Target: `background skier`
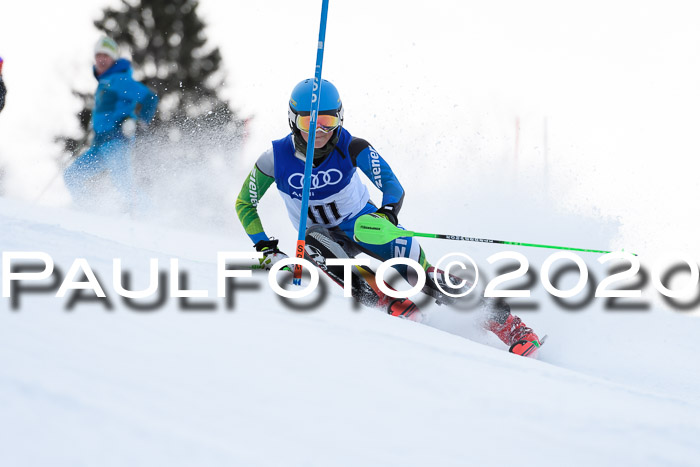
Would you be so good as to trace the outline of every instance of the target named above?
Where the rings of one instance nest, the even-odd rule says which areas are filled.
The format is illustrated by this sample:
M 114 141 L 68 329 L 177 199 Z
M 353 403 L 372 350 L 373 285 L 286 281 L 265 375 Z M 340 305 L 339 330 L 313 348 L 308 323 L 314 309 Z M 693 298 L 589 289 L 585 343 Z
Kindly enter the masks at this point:
M 2 111 L 5 105 L 6 89 L 6 87 L 3 80 L 2 73 L 3 60 L 1 56 L 0 58 L 0 111 Z
M 130 149 L 136 133 L 137 123 L 149 124 L 155 115 L 158 98 L 147 86 L 134 80 L 130 61 L 119 57 L 119 48 L 115 41 L 106 36 L 102 36 L 95 45 L 95 63 L 93 73 L 98 82 L 92 114 L 92 124 L 94 135 L 91 147 L 76 159 L 64 172 L 65 182 L 75 201 L 82 204 L 89 195 L 91 179 L 104 172 L 108 172 L 113 183 L 121 195 L 126 206 L 133 207 L 133 179 Z
M 442 293 L 435 283 L 439 281 L 443 290 L 451 289 L 429 263 L 422 248 L 414 238 L 402 237 L 381 246 L 354 241 L 354 224 L 358 217 L 368 214 L 379 216 L 400 227 L 398 218 L 405 192 L 390 166 L 366 140 L 354 137 L 342 126 L 344 111 L 338 91 L 330 82 L 323 80 L 321 91 L 308 210 L 306 240 L 306 256 L 338 283 L 342 280 L 342 266 L 339 271 L 324 263 L 327 257 L 352 257 L 365 253 L 381 261 L 397 257 L 409 258 L 419 263 L 426 271 L 426 285 L 422 291 L 434 298 L 439 304 L 452 303 L 454 299 Z M 236 210 L 239 218 L 257 251 L 262 252 L 261 266 L 268 269 L 276 262 L 288 256 L 278 249 L 278 240 L 268 237 L 258 216 L 257 204 L 270 186 L 275 182 L 294 226 L 298 228 L 300 217 L 304 168 L 310 123 L 310 108 L 313 80 L 308 79 L 299 83 L 293 90 L 289 101 L 288 120 L 292 132 L 285 137 L 272 142 L 272 147 L 261 155 L 245 181 L 236 202 Z M 487 325 L 506 345 L 513 346 L 520 342 L 539 342 L 537 335 L 516 316 L 511 314 L 508 305 L 501 300 L 491 310 Z M 371 202 L 368 189 L 362 181 L 357 168 L 384 194 L 379 208 Z M 404 264 L 395 267 L 401 276 L 412 285 L 418 281 L 415 272 Z M 388 302 L 388 313 L 401 315 L 401 301 Z M 363 276 L 355 271 L 352 288 Z M 368 303 L 357 297 L 363 303 L 372 305 L 377 302 Z

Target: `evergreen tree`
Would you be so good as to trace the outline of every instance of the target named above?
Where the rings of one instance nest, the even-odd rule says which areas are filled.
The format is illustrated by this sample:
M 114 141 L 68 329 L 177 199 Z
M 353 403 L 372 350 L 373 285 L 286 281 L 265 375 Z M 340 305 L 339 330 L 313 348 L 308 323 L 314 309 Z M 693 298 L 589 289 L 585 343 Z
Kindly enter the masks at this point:
M 83 107 L 76 115 L 78 119 L 81 133 L 79 137 L 75 138 L 64 136 L 57 137 L 56 140 L 64 144 L 64 151 L 76 156 L 90 145 L 92 108 L 94 104 L 94 97 L 93 93 L 86 93 L 73 90 L 73 95 L 81 99 Z
M 230 107 L 228 102 L 219 98 L 217 91 L 224 80 L 220 72 L 221 56 L 218 47 L 208 48 L 204 31 L 205 25 L 197 14 L 198 0 L 122 0 L 118 9 L 106 8 L 103 12 L 103 16 L 94 23 L 97 28 L 114 39 L 123 49 L 131 52 L 135 78 L 155 90 L 160 99 L 158 112 L 152 126 L 154 131 L 176 129 L 192 131 L 216 128 L 238 133 L 242 122 Z M 93 101 L 91 95 L 75 92 L 83 101 L 84 106 L 78 115 L 82 134 L 80 138 L 60 137 L 67 151 L 76 154 L 87 147 L 89 126 Z

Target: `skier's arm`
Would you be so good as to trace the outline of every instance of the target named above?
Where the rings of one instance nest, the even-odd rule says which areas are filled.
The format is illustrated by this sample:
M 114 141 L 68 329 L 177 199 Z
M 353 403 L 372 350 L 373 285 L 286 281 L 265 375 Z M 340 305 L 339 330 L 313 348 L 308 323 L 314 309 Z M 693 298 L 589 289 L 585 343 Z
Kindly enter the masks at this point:
M 132 79 L 127 79 L 119 83 L 117 92 L 120 93 L 125 105 L 130 106 L 132 115 L 130 115 L 149 124 L 154 117 L 156 112 L 158 101 L 158 96 L 147 86 L 139 82 Z
M 274 171 L 269 170 L 270 162 L 272 158 L 272 152 L 270 149 L 260 157 L 252 170 L 247 177 L 239 193 L 235 206 L 238 217 L 246 232 L 255 245 L 260 241 L 268 241 L 269 239 L 263 228 L 257 209 L 258 202 L 275 180 L 273 175 Z
M 141 120 L 149 124 L 154 117 L 156 112 L 158 101 L 158 97 L 152 90 L 142 83 L 134 82 L 135 86 L 131 88 L 132 91 L 130 97 L 137 102 L 135 109 L 136 116 Z
M 390 208 L 396 216 L 401 208 L 405 192 L 393 171 L 388 164 L 368 142 L 360 138 L 354 138 L 349 147 L 349 152 L 354 164 L 373 182 L 375 186 L 383 192 L 382 207 Z
M 137 114 L 140 119 L 147 123 L 151 122 L 155 116 L 159 99 L 158 97 L 151 89 L 144 85 L 145 90 L 140 99 L 139 100 L 140 108 Z

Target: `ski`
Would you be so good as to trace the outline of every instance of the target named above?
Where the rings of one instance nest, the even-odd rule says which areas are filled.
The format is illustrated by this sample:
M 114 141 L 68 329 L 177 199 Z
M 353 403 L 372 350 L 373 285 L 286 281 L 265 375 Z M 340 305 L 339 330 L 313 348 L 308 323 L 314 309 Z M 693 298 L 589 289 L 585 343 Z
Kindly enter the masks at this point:
M 509 352 L 517 355 L 529 357 L 536 358 L 538 350 L 545 342 L 547 335 L 545 335 L 538 341 L 528 341 L 522 340 L 517 342 L 510 347 Z
M 382 309 L 391 315 L 419 322 L 423 319 L 417 306 L 410 299 L 398 299 L 387 295 L 378 288 L 374 271 L 367 266 L 354 266 L 352 270 L 351 284 L 352 296 L 361 304 L 369 307 Z M 314 233 L 308 236 L 305 247 L 305 258 L 311 262 L 327 275 L 331 280 L 340 286 L 344 288 L 344 267 L 327 265 L 326 258 L 342 258 L 348 256 L 339 246 L 323 235 L 318 233 Z
M 362 305 L 380 309 L 391 315 L 417 322 L 424 322 L 425 315 L 413 301 L 407 298 L 399 299 L 387 295 L 379 288 L 375 272 L 367 266 L 354 265 L 351 270 L 351 295 Z M 327 232 L 314 231 L 307 235 L 304 252 L 306 258 L 327 275 L 330 279 L 341 287 L 345 288 L 345 266 L 327 264 L 326 258 L 349 258 L 348 254 Z M 462 279 L 430 266 L 426 272 L 427 280 L 422 292 L 434 299 L 438 305 L 452 306 L 459 298 L 449 296 L 444 292 L 457 294 L 473 284 L 469 281 L 462 283 Z M 538 341 L 522 340 L 510 345 L 509 352 L 523 356 L 534 357 L 538 349 L 545 341 L 546 336 Z M 492 308 L 495 313 L 511 315 L 510 308 L 505 301 L 481 298 L 483 304 Z M 506 342 L 511 340 L 497 334 L 502 341 Z

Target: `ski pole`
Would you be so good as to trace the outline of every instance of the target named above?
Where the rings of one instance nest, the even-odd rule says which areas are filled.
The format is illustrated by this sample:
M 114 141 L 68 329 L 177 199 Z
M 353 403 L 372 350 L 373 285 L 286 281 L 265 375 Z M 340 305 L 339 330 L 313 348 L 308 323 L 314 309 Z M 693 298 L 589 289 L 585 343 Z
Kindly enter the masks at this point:
M 53 177 L 48 184 L 46 184 L 39 194 L 33 199 L 32 203 L 38 203 L 52 185 L 63 175 L 64 171 L 67 167 L 73 158 L 73 154 L 69 154 L 68 157 L 64 157 L 59 164 L 58 172 Z
M 322 6 L 314 81 L 314 86 L 312 91 L 309 135 L 307 145 L 300 215 L 300 220 L 298 232 L 298 239 L 296 247 L 296 258 L 303 259 L 305 248 L 305 237 L 307 218 L 308 204 L 310 192 L 311 178 L 314 150 L 316 135 L 316 128 L 317 116 L 320 104 L 322 68 L 328 6 L 329 0 L 322 0 Z M 293 285 L 301 285 L 302 269 L 301 264 L 297 263 L 294 268 Z
M 386 219 L 369 214 L 359 217 L 355 223 L 354 232 L 356 239 L 362 242 L 372 244 L 385 244 L 397 238 L 404 237 L 422 237 L 463 241 L 511 245 L 554 249 L 575 251 L 606 254 L 612 251 L 577 248 L 549 245 L 498 240 L 452 235 L 425 233 L 403 230 L 395 226 Z

